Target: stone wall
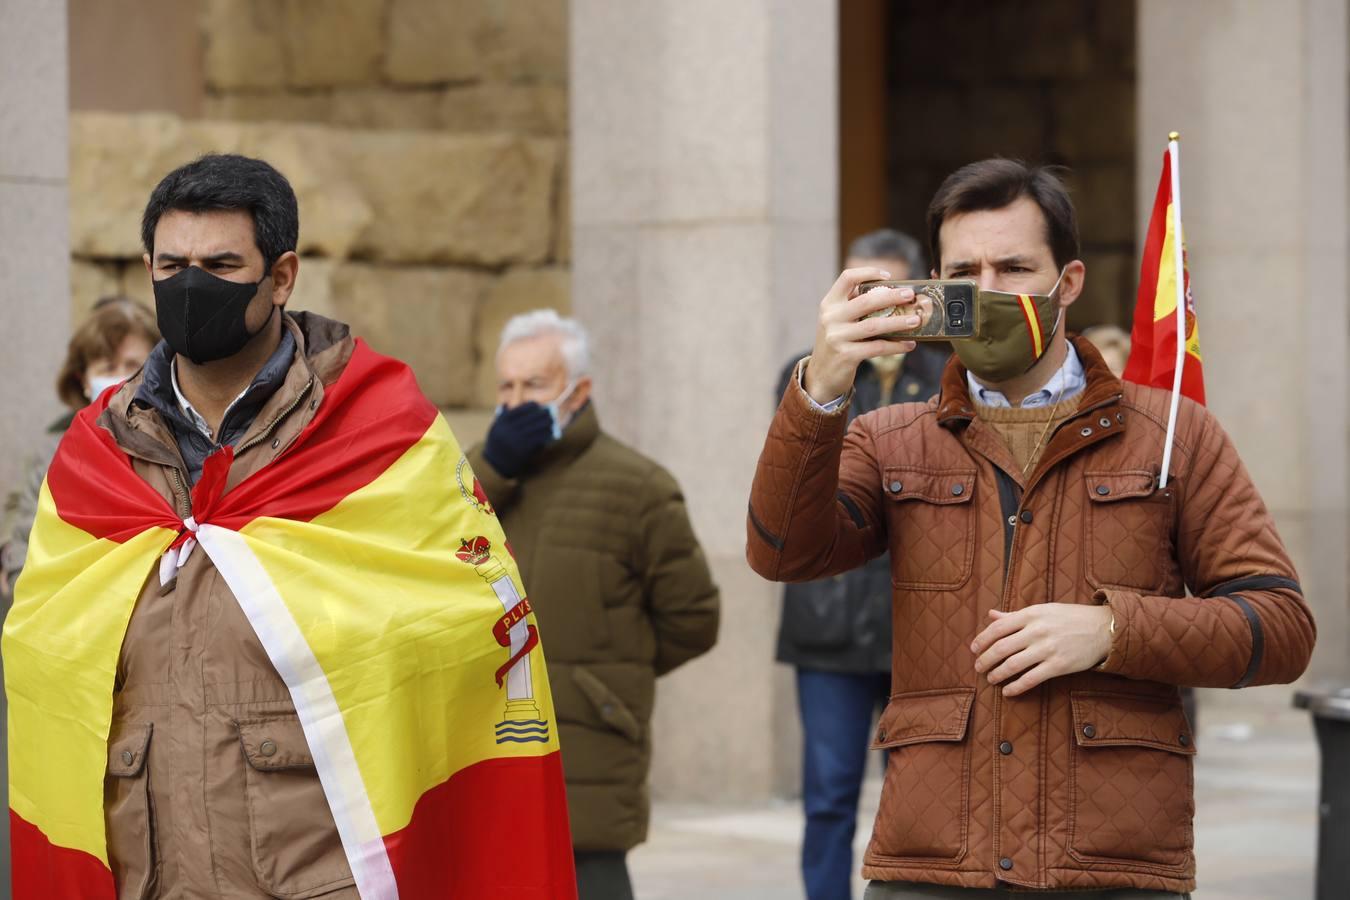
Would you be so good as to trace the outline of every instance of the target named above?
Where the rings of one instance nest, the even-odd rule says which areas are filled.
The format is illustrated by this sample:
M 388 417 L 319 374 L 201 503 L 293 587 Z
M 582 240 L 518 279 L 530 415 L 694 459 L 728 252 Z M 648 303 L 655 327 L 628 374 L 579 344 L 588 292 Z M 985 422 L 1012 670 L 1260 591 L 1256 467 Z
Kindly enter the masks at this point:
M 202 79 L 202 119 L 147 113 L 76 112 L 71 121 L 72 297 L 76 317 L 104 293 L 122 292 L 150 303 L 150 284 L 140 259 L 139 217 L 153 184 L 172 168 L 208 151 L 238 152 L 267 159 L 289 177 L 299 197 L 301 272 L 292 308 L 309 308 L 346 320 L 375 347 L 410 361 L 428 395 L 443 408 L 481 409 L 492 405 L 492 356 L 500 326 L 514 312 L 546 306 L 569 310 L 570 236 L 567 190 L 567 5 L 562 0 L 192 0 L 200 23 L 201 57 L 184 75 Z M 117 71 L 85 70 L 78 77 L 117 79 Z
M 1067 166 L 1072 171 L 1068 180 L 1080 218 L 1080 234 L 1089 275 L 1086 291 L 1070 312 L 1071 328 L 1107 322 L 1129 327 L 1137 281 L 1135 254 L 1135 2 L 1122 0 L 914 0 L 889 5 L 889 95 L 891 99 L 888 166 L 891 216 L 898 226 L 926 240 L 924 217 L 929 200 L 945 176 L 968 162 L 996 155 Z M 1157 140 L 1158 165 L 1164 148 L 1165 134 Z

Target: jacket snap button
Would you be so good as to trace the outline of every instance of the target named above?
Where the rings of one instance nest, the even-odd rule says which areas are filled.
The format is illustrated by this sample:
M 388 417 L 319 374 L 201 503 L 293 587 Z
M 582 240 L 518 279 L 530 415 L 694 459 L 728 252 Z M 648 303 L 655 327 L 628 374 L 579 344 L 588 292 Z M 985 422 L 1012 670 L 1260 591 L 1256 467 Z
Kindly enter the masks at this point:
M 1182 747 L 1186 747 L 1189 746 L 1190 742 L 1189 736 L 1185 734 L 1181 734 L 1179 737 L 1179 742 Z
M 1103 416 L 1099 421 L 1099 425 L 1104 428 L 1109 427 L 1111 423 L 1109 418 Z
M 275 438 L 271 443 L 271 447 L 276 450 L 279 446 L 280 441 L 279 438 Z
M 1015 526 L 1017 519 L 1015 514 L 1009 516 L 1007 521 L 1009 526 Z
M 1123 424 L 1124 420 L 1124 417 L 1122 413 L 1118 413 L 1116 416 L 1117 422 Z
M 277 751 L 277 746 L 272 740 L 264 740 L 259 747 L 259 751 L 263 757 L 271 757 L 275 755 Z
M 951 493 L 955 496 L 959 496 L 963 494 L 965 489 L 963 484 L 958 483 L 953 485 L 951 489 Z
M 920 390 L 920 385 L 916 382 L 908 382 L 905 387 L 905 392 L 907 396 L 914 396 L 918 394 Z
M 1013 751 L 1013 745 L 1007 741 L 1000 742 L 999 749 L 1000 753 L 1004 755 L 1010 755 Z
M 1080 431 L 1080 435 L 1084 437 L 1090 436 L 1093 433 L 1091 427 L 1085 427 Z
M 877 736 L 877 742 L 884 742 L 886 739 L 886 732 L 884 729 L 878 731 Z
M 891 482 L 889 486 L 889 490 L 893 493 L 900 493 L 904 487 L 901 481 L 896 480 Z
M 1020 517 L 1021 521 L 1026 524 L 1030 524 L 1033 520 L 1033 516 L 1032 512 L 1028 510 L 1021 511 Z
M 1110 491 L 1109 487 L 1105 485 L 1099 485 L 1096 489 L 1096 493 L 1101 496 L 1109 495 Z
M 1095 727 L 1091 724 L 1085 724 L 1082 729 L 1084 736 L 1090 739 L 1095 737 L 1096 733 Z
M 1001 869 L 1008 871 L 1013 868 L 1013 861 L 1009 858 L 1005 857 L 1000 859 L 999 864 Z
M 135 754 L 128 750 L 122 752 L 121 757 L 123 763 L 129 766 L 134 762 Z
M 309 409 L 312 411 L 316 409 L 318 404 L 318 399 L 312 399 L 309 404 Z

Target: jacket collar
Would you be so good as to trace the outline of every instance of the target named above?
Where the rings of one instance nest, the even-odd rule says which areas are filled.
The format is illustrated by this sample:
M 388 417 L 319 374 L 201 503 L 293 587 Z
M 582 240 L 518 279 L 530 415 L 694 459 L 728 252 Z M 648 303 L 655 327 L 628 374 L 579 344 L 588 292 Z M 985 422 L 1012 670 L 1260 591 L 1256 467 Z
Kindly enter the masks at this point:
M 563 431 L 562 437 L 542 450 L 531 468 L 535 471 L 541 471 L 546 468 L 575 459 L 595 442 L 600 432 L 599 424 L 594 402 L 589 399 Z
M 1069 338 L 1083 366 L 1086 382 L 1078 407 L 1079 414 L 1118 401 L 1123 392 L 1122 382 L 1111 371 L 1094 345 L 1084 337 L 1071 335 Z M 970 395 L 966 368 L 953 353 L 943 374 L 941 390 L 937 400 L 938 421 L 945 427 L 954 428 L 970 423 L 976 415 L 974 403 Z

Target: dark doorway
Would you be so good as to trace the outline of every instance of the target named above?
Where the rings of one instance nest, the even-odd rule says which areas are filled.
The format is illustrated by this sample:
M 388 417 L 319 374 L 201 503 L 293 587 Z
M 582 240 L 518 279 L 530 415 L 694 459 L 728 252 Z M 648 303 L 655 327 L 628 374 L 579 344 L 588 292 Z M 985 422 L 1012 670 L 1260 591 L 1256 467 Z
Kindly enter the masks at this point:
M 965 163 L 995 155 L 1066 166 L 1077 210 L 1088 278 L 1086 292 L 1071 309 L 1071 328 L 1110 323 L 1129 327 L 1137 279 L 1135 236 L 1135 2 L 1126 0 L 840 0 L 841 245 L 869 229 L 889 224 L 924 240 L 923 212 L 944 176 Z

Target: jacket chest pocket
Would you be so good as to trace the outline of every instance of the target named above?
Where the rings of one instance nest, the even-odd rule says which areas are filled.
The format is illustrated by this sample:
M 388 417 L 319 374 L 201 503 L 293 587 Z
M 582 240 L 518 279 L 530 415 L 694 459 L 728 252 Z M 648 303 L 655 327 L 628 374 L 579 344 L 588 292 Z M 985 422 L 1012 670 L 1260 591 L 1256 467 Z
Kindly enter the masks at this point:
M 1073 692 L 1071 696 L 1074 736 L 1070 769 L 1071 791 L 1071 854 L 1081 862 L 1106 861 L 1184 870 L 1191 864 L 1194 808 L 1192 758 L 1196 749 L 1179 700 L 1099 692 Z
M 1148 470 L 1122 472 L 1086 472 L 1084 478 L 1087 498 L 1085 520 L 1086 541 L 1085 574 L 1088 583 L 1097 588 L 1119 588 L 1156 594 L 1175 579 L 1172 526 L 1174 517 L 1173 490 L 1156 488 L 1156 475 Z
M 107 824 L 107 849 L 119 900 L 144 900 L 158 895 L 159 859 L 153 796 L 150 790 L 148 756 L 152 725 L 147 723 L 127 726 L 109 740 L 107 775 L 105 782 L 105 813 Z
M 893 695 L 881 717 L 872 749 L 889 750 L 882 795 L 868 855 L 890 858 L 956 861 L 966 854 L 969 817 L 970 747 L 967 731 L 975 690 L 967 688 L 952 688 Z
M 259 887 L 270 895 L 288 898 L 318 898 L 355 884 L 309 748 L 297 716 L 282 715 L 236 721 L 246 765 L 246 789 L 253 868 Z
M 974 518 L 975 469 L 929 469 L 899 466 L 885 468 L 881 489 L 888 502 L 888 525 L 893 585 L 899 589 L 955 590 L 964 585 L 972 573 L 976 541 Z

